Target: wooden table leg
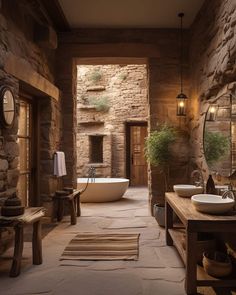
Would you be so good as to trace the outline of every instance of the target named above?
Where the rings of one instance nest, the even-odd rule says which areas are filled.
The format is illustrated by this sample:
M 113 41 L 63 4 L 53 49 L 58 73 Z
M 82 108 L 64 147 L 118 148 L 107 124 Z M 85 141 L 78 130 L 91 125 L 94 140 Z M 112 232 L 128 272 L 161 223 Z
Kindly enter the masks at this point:
M 15 233 L 15 237 L 14 252 L 13 260 L 12 265 L 9 276 L 11 277 L 15 277 L 19 275 L 20 273 L 21 268 L 21 264 L 23 248 L 23 242 L 24 244 L 23 237 L 23 225 L 21 224 L 14 226 Z
M 37 221 L 33 224 L 33 229 L 32 246 L 33 260 L 33 264 L 37 265 L 42 264 L 42 244 L 41 227 L 41 220 Z
M 63 219 L 64 213 L 64 198 L 58 198 L 58 202 L 57 213 L 57 220 L 60 221 Z
M 71 221 L 71 225 L 75 225 L 77 222 L 76 212 L 75 205 L 75 201 L 76 200 L 72 199 L 70 200 L 69 201 L 70 209 Z
M 197 294 L 197 254 L 196 256 L 197 250 L 197 233 L 195 232 L 189 232 L 186 228 L 186 273 L 185 286 L 186 292 L 188 295 Z
M 77 212 L 77 217 L 81 216 L 80 200 L 80 199 L 80 192 L 76 198 L 76 202 Z
M 165 202 L 165 225 L 166 239 L 166 243 L 168 246 L 172 246 L 173 245 L 173 241 L 169 233 L 168 229 L 173 228 L 173 209 L 171 207 L 168 203 L 169 202 Z

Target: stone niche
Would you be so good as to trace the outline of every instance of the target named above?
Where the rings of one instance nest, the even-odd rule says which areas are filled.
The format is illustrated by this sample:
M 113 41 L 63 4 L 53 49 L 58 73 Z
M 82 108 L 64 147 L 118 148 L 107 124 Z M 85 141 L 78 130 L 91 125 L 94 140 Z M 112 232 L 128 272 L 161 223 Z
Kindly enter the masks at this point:
M 78 124 L 77 131 L 77 173 L 79 177 L 87 176 L 88 167 L 92 166 L 96 167 L 96 176 L 101 177 L 126 177 L 125 167 L 126 157 L 125 134 L 125 122 L 134 120 L 137 121 L 146 121 L 148 114 L 147 89 L 147 72 L 146 65 L 77 65 L 77 120 Z M 91 139 L 96 136 L 101 136 L 102 146 L 102 157 L 99 164 L 96 159 L 91 159 L 91 151 L 93 148 L 90 144 L 94 144 Z

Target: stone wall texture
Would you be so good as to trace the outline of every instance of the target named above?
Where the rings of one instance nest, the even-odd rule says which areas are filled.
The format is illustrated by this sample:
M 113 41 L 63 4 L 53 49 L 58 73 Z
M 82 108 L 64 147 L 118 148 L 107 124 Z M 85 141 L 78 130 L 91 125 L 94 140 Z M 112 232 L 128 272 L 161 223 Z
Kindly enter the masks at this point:
M 77 121 L 78 125 L 77 142 L 77 172 L 79 177 L 86 176 L 89 165 L 96 166 L 96 175 L 99 177 L 126 177 L 126 122 L 146 122 L 148 113 L 147 92 L 147 72 L 146 65 L 86 65 L 88 66 L 78 65 L 77 80 Z M 103 135 L 103 164 L 97 164 L 91 163 L 89 154 L 90 148 L 89 136 L 96 135 Z M 109 108 L 100 111 L 93 107 L 94 102 L 103 100 Z
M 52 179 L 52 159 L 53 153 L 59 146 L 59 138 L 60 123 L 58 103 L 37 89 L 33 89 L 30 84 L 26 85 L 22 80 L 8 72 L 6 65 L 10 63 L 11 68 L 14 73 L 22 73 L 31 80 L 33 85 L 47 82 L 52 86 L 54 82 L 54 54 L 53 50 L 42 48 L 35 41 L 34 31 L 35 25 L 42 17 L 38 8 L 35 8 L 33 1 L 27 4 L 25 1 L 8 1 L 4 0 L 0 2 L 0 86 L 6 85 L 11 88 L 16 98 L 16 103 L 17 113 L 13 128 L 7 129 L 0 127 L 0 204 L 9 196 L 16 191 L 19 174 L 18 166 L 19 148 L 17 137 L 19 113 L 19 96 L 22 91 L 35 94 L 34 99 L 35 101 L 37 96 L 37 103 L 39 110 L 39 124 L 40 133 L 39 138 L 40 146 L 38 147 L 40 155 L 39 160 L 38 167 L 40 183 L 38 183 L 38 195 L 35 205 L 42 205 L 55 190 L 57 180 Z M 5 231 L 0 234 L 0 240 L 1 247 L 0 251 L 5 249 L 4 243 L 10 240 L 9 232 Z M 18 61 L 24 66 L 19 67 Z M 55 183 L 54 188 L 51 182 Z
M 209 170 L 204 157 L 203 140 L 203 132 L 205 117 L 210 102 L 214 101 L 224 93 L 228 94 L 234 90 L 234 86 L 230 87 L 230 83 L 235 82 L 236 72 L 236 66 L 235 62 L 236 54 L 236 5 L 235 1 L 231 0 L 222 1 L 218 0 L 215 1 L 211 0 L 205 2 L 194 23 L 191 29 L 190 56 L 191 66 L 191 105 L 189 119 L 189 124 L 191 132 L 192 162 L 197 164 L 207 177 L 209 173 Z

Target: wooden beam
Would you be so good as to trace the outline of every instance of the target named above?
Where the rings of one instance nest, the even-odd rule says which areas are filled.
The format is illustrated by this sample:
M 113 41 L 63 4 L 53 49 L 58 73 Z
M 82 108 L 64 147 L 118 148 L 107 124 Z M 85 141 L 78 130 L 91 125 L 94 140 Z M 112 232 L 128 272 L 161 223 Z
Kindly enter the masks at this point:
M 15 77 L 21 81 L 24 82 L 29 85 L 41 92 L 43 96 L 49 96 L 53 98 L 58 101 L 59 99 L 59 89 L 53 84 L 51 82 L 35 71 L 32 68 L 29 63 L 25 60 L 16 56 L 11 53 L 9 53 L 7 57 L 5 62 L 4 69 L 7 73 Z
M 58 0 L 39 0 L 39 1 L 45 9 L 47 12 L 47 13 L 55 27 L 56 30 L 63 32 L 70 31 L 70 26 L 67 20 L 60 4 Z

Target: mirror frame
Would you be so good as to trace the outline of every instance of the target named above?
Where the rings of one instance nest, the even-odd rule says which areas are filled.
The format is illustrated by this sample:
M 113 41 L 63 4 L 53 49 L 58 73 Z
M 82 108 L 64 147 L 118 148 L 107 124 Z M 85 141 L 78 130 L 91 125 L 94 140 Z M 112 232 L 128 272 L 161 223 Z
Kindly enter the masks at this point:
M 1 125 L 5 128 L 11 128 L 13 125 L 15 120 L 16 114 L 16 103 L 14 94 L 11 88 L 7 86 L 4 86 L 0 88 L 0 117 Z M 7 92 L 9 92 L 12 97 L 13 105 L 13 117 L 11 121 L 12 122 L 7 122 L 6 119 L 4 108 L 4 97 Z

